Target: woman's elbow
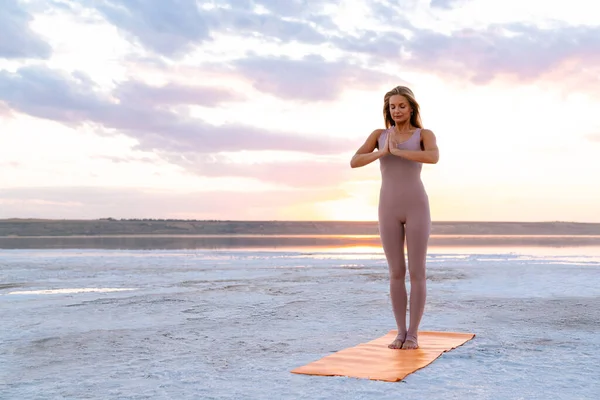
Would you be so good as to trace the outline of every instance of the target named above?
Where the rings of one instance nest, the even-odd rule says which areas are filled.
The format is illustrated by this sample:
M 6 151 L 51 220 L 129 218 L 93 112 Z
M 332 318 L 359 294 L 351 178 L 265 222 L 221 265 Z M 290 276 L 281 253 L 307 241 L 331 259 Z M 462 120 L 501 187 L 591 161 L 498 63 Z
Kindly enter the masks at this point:
M 431 164 L 437 164 L 439 160 L 439 152 L 435 151 L 431 156 L 430 161 Z

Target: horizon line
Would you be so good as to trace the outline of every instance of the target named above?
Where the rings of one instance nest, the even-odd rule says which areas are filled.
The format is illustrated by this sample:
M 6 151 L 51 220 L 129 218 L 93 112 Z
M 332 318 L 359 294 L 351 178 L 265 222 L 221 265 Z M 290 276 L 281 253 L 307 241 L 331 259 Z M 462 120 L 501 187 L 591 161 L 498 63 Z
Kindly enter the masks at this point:
M 112 217 L 92 218 L 47 218 L 25 217 L 11 217 L 7 218 L 0 218 L 0 222 L 7 221 L 86 221 L 90 222 L 95 221 L 112 221 L 116 222 L 137 221 L 166 221 L 228 223 L 240 222 L 245 223 L 358 223 L 378 223 L 378 220 L 292 220 L 276 219 L 272 220 L 224 219 L 193 219 L 171 218 L 116 218 Z M 433 220 L 431 224 L 444 223 L 487 223 L 510 224 L 518 223 L 523 224 L 554 223 L 583 224 L 600 224 L 600 222 L 587 222 L 560 220 L 518 221 L 520 220 L 503 221 L 487 220 Z

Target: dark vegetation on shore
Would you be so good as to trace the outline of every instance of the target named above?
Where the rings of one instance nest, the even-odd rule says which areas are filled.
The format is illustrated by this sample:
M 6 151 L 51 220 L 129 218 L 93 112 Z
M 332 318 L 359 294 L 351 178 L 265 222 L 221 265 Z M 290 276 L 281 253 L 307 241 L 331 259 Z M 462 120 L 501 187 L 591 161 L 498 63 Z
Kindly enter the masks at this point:
M 154 219 L 125 219 L 103 218 L 86 220 L 10 219 L 0 220 L 0 237 L 53 236 L 64 236 L 87 235 L 91 236 L 108 235 L 378 235 L 378 222 L 326 221 L 242 221 L 208 220 Z M 432 227 L 432 235 L 600 235 L 600 223 L 548 222 L 460 222 L 433 222 Z

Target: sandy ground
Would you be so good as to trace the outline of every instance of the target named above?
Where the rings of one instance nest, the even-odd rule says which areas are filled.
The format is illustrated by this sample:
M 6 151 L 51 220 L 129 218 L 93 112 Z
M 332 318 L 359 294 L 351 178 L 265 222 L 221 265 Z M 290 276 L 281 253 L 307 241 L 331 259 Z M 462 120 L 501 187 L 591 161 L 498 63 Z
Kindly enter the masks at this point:
M 469 252 L 433 250 L 428 262 L 428 305 L 421 329 L 472 332 L 478 337 L 400 382 L 390 383 L 340 377 L 316 377 L 291 374 L 289 370 L 344 348 L 379 337 L 394 327 L 389 301 L 385 261 L 378 251 L 287 251 L 283 252 L 182 250 L 0 250 L 0 344 L 0 399 L 301 399 L 595 399 L 600 391 L 600 334 L 600 249 L 539 249 L 534 257 L 521 255 L 513 249 L 476 249 Z

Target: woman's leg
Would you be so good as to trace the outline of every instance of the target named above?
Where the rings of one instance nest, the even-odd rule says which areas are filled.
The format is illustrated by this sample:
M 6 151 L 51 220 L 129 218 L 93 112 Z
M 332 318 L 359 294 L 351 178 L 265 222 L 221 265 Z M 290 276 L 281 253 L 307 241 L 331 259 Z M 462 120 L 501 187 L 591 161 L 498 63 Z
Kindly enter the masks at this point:
M 409 213 L 406 225 L 406 235 L 408 255 L 408 262 L 410 282 L 410 320 L 406 338 L 403 348 L 406 349 L 418 348 L 417 336 L 419 327 L 424 310 L 426 301 L 426 256 L 431 224 L 429 207 Z
M 398 349 L 402 347 L 407 331 L 406 324 L 407 294 L 405 282 L 406 268 L 404 249 L 404 225 L 396 218 L 382 218 L 380 215 L 379 228 L 383 248 L 388 264 L 390 280 L 390 294 L 392 307 L 398 330 L 398 334 L 396 338 L 388 347 Z

